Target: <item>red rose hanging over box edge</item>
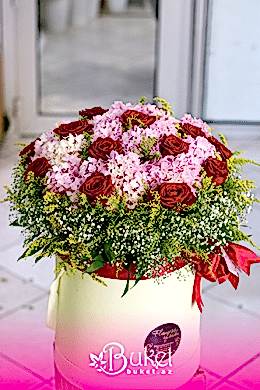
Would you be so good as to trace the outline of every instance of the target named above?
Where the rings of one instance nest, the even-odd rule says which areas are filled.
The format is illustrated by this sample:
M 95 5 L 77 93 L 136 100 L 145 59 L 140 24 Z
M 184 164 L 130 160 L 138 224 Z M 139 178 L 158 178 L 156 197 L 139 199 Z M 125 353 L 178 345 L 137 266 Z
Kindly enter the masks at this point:
M 200 278 L 222 282 L 228 279 L 236 289 L 238 281 L 238 273 L 242 270 L 249 273 L 251 263 L 260 261 L 256 254 L 236 243 L 242 240 L 253 241 L 239 229 L 255 200 L 251 192 L 252 182 L 240 179 L 239 169 L 242 164 L 250 161 L 241 159 L 238 152 L 232 153 L 227 147 L 224 137 L 220 135 L 222 143 L 212 136 L 210 128 L 206 123 L 187 114 L 180 121 L 174 118 L 166 101 L 158 99 L 162 104 L 161 108 L 151 104 L 144 104 L 143 100 L 134 105 L 117 101 L 108 109 L 96 107 L 80 111 L 81 120 L 57 124 L 23 149 L 20 153 L 20 163 L 14 170 L 14 181 L 8 197 L 17 216 L 12 225 L 23 226 L 26 250 L 20 258 L 36 255 L 36 261 L 45 256 L 57 255 L 62 259 L 58 267 L 73 271 L 78 269 L 97 279 L 108 267 L 113 274 L 119 272 L 137 280 L 144 278 L 165 278 L 167 274 L 188 264 L 196 273 L 193 295 L 201 310 L 202 304 L 199 289 Z

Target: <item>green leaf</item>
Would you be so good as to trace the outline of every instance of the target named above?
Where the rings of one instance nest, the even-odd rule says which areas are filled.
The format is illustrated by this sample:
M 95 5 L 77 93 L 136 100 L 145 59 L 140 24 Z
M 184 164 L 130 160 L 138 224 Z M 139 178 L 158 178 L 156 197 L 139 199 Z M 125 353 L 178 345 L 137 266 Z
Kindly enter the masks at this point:
M 136 279 L 134 284 L 131 288 L 131 289 L 134 288 L 144 275 L 145 273 L 145 271 L 139 274 L 136 274 Z
M 98 256 L 98 252 L 94 250 L 91 252 L 91 258 L 93 259 L 97 257 Z
M 33 249 L 30 249 L 30 247 L 25 250 L 23 254 L 19 257 L 17 261 L 22 260 L 20 259 L 24 258 L 28 256 L 31 256 L 35 254 L 41 250 L 45 247 L 47 247 L 51 244 L 49 242 L 46 246 L 46 242 L 43 243 L 45 244 L 40 245 Z
M 19 222 L 19 220 L 17 219 L 11 223 L 10 222 L 10 226 L 22 226 Z
M 104 259 L 102 255 L 100 253 L 99 255 L 95 257 L 93 263 L 83 272 L 86 273 L 91 273 L 103 267 L 104 263 Z
M 121 298 L 129 291 L 129 287 L 130 273 L 130 263 L 129 263 L 124 267 L 127 269 L 128 273 L 128 277 L 127 281 L 126 286 L 122 295 Z
M 28 247 L 23 253 L 17 260 L 18 261 L 22 259 L 27 255 L 25 254 L 29 251 Z
M 104 248 L 105 254 L 107 257 L 109 261 L 110 265 L 112 265 L 112 262 L 114 258 L 113 252 L 110 250 L 112 242 L 110 240 L 109 242 L 104 244 Z
M 49 243 L 45 246 L 42 248 L 41 253 L 44 253 L 46 250 L 47 249 L 51 246 L 52 243 L 51 242 Z M 35 264 L 41 259 L 45 256 L 39 254 L 35 260 Z

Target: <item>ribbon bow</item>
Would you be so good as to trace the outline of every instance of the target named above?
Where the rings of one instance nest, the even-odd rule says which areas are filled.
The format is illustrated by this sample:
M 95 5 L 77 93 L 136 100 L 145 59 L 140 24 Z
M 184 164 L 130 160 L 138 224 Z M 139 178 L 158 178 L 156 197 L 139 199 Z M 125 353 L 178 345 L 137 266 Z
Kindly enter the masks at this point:
M 212 282 L 218 281 L 220 284 L 224 282 L 228 279 L 236 290 L 237 288 L 239 280 L 239 275 L 243 270 L 248 276 L 250 273 L 250 268 L 251 264 L 260 262 L 260 258 L 252 251 L 241 245 L 233 243 L 229 243 L 223 250 L 222 248 L 222 253 L 209 255 L 210 263 L 206 263 L 200 260 L 195 255 L 191 260 L 196 271 L 193 289 L 192 304 L 196 301 L 199 309 L 202 313 L 202 306 L 204 306 L 201 297 L 200 286 L 202 277 Z

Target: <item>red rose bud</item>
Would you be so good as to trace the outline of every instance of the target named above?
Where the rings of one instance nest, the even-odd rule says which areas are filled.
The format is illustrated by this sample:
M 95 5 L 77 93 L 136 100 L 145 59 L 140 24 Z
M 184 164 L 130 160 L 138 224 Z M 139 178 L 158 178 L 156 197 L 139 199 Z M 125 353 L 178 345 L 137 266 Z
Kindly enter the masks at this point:
M 124 153 L 123 152 L 122 145 L 120 141 L 116 141 L 109 137 L 103 138 L 100 137 L 90 145 L 88 151 L 88 156 L 98 159 L 107 160 L 109 156 L 111 151 L 116 151 L 120 154 Z
M 71 122 L 67 124 L 62 124 L 57 128 L 53 132 L 58 135 L 60 138 L 64 138 L 69 136 L 70 134 L 75 135 L 79 135 L 84 133 L 85 132 L 90 133 L 88 134 L 93 134 L 93 125 L 88 123 L 87 119 L 83 121 L 80 120 L 78 121 Z
M 126 110 L 121 117 L 121 121 L 123 125 L 128 125 L 129 123 L 129 118 L 131 119 L 131 123 L 132 127 L 136 125 L 137 126 L 141 126 L 140 121 L 143 123 L 144 127 L 147 127 L 151 125 L 156 121 L 156 117 L 154 116 L 150 116 L 141 112 L 134 110 Z
M 217 185 L 219 185 L 226 181 L 229 172 L 228 171 L 227 162 L 225 161 L 221 161 L 215 158 L 209 157 L 202 165 L 208 177 L 212 177 L 212 182 L 216 184 Z
M 98 172 L 94 172 L 89 176 L 79 189 L 79 192 L 83 193 L 86 195 L 89 202 L 92 206 L 95 206 L 97 199 L 97 197 L 102 196 L 110 197 L 109 196 L 113 194 L 114 189 L 114 185 L 112 184 L 112 180 L 110 175 L 105 176 L 103 173 Z M 107 200 L 100 199 L 104 207 L 107 202 Z
M 89 120 L 93 119 L 93 117 L 99 115 L 103 115 L 106 111 L 107 113 L 108 109 L 104 109 L 101 107 L 94 107 L 90 109 L 87 109 L 79 111 L 79 115 L 83 116 L 84 117 L 88 117 Z
M 182 135 L 187 134 L 185 135 L 189 135 L 193 138 L 195 138 L 199 136 L 204 137 L 206 136 L 204 132 L 198 127 L 192 125 L 188 123 L 184 123 L 181 125 L 181 129 L 179 129 L 179 130 Z
M 187 206 L 191 206 L 196 200 L 196 198 L 193 194 L 189 186 L 185 183 L 164 183 L 160 185 L 159 192 L 161 204 L 165 207 L 170 208 L 176 208 L 178 203 L 179 204 L 183 205 L 177 208 L 176 211 L 180 211 L 181 210 Z
M 36 140 L 39 140 L 39 138 L 38 138 L 32 142 L 25 147 L 24 148 L 21 152 L 20 150 L 19 156 L 23 157 L 26 153 L 27 155 L 24 161 L 26 163 L 24 164 L 29 164 L 31 162 L 31 158 L 35 155 L 35 148 L 34 150 Z
M 215 146 L 216 150 L 220 155 L 223 160 L 229 159 L 232 155 L 232 152 L 224 145 L 214 137 L 212 136 L 207 138 L 208 142 L 209 142 Z
M 160 151 L 163 157 L 170 155 L 176 156 L 181 153 L 187 153 L 189 149 L 189 144 L 185 142 L 179 137 L 172 135 L 168 136 L 164 135 L 160 147 Z
M 34 173 L 34 178 L 44 178 L 48 170 L 51 169 L 51 166 L 48 161 L 45 157 L 41 157 L 43 158 L 38 158 L 30 163 L 27 168 L 24 174 L 24 180 L 25 182 L 28 178 L 29 171 Z

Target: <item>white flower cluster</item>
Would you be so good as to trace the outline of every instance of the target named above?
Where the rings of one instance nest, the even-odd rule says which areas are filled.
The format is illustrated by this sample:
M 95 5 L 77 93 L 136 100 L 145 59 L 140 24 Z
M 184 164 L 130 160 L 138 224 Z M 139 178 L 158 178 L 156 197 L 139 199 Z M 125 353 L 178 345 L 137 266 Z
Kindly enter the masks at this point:
M 81 151 L 85 142 L 84 134 L 77 135 L 75 136 L 71 134 L 66 138 L 60 140 L 57 136 L 54 136 L 52 129 L 50 132 L 42 134 L 39 140 L 36 140 L 35 145 L 35 155 L 33 160 L 40 157 L 45 157 L 54 167 L 58 166 L 66 160 L 68 156 L 75 157 L 79 157 Z

